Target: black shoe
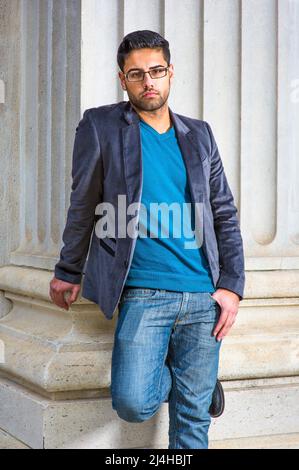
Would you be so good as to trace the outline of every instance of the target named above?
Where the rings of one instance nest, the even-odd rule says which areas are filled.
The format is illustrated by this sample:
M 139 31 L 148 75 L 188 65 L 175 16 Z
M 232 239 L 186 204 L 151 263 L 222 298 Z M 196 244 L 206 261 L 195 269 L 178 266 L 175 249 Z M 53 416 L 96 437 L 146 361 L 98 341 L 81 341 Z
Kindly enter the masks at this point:
M 225 404 L 224 392 L 220 381 L 217 379 L 216 385 L 214 391 L 213 390 L 212 401 L 209 410 L 210 415 L 215 418 L 220 416 L 223 413 Z M 169 400 L 169 396 L 163 401 L 167 403 Z
M 222 414 L 224 410 L 225 404 L 224 392 L 220 381 L 217 379 L 216 385 L 214 391 L 213 390 L 212 401 L 209 410 L 210 415 L 214 418 L 218 417 Z

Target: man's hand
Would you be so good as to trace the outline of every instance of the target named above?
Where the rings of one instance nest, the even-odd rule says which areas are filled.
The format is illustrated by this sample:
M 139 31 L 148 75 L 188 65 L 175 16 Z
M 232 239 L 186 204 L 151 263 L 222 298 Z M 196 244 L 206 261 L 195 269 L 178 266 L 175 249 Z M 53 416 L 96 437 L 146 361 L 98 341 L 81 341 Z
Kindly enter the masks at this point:
M 71 304 L 77 299 L 80 290 L 81 284 L 74 284 L 63 281 L 58 279 L 54 277 L 51 281 L 50 284 L 49 296 L 56 305 L 67 310 L 68 310 Z M 65 293 L 70 292 L 69 298 L 65 299 Z
M 221 314 L 218 322 L 214 330 L 213 334 L 215 337 L 218 333 L 217 341 L 219 341 L 227 334 L 231 327 L 235 322 L 236 317 L 238 312 L 239 300 L 240 302 L 239 296 L 235 293 L 229 290 L 221 288 L 219 288 L 211 295 L 220 305 L 221 309 Z

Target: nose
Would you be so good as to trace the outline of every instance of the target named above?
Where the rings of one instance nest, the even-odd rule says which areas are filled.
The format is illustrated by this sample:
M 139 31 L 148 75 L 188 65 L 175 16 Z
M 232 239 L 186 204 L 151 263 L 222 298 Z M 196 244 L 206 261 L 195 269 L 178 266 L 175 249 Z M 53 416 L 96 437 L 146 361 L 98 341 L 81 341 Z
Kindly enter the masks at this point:
M 149 73 L 145 73 L 143 83 L 144 87 L 146 84 L 149 88 L 150 85 L 153 85 L 153 79 L 151 78 Z

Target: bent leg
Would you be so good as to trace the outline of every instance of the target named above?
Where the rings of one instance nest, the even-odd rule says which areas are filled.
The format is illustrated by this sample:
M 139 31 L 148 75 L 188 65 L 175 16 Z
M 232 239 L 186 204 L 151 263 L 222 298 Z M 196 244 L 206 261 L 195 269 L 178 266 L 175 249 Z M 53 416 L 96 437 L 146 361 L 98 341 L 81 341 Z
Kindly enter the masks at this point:
M 172 386 L 172 378 L 170 370 L 166 362 L 171 331 L 175 316 L 169 314 L 170 310 L 164 306 L 163 302 L 156 303 L 149 299 L 143 300 L 130 298 L 122 303 L 119 310 L 118 321 L 114 337 L 114 345 L 112 354 L 111 383 L 112 408 L 117 411 L 119 417 L 130 422 L 141 422 L 150 418 L 157 412 L 163 402 L 168 396 Z

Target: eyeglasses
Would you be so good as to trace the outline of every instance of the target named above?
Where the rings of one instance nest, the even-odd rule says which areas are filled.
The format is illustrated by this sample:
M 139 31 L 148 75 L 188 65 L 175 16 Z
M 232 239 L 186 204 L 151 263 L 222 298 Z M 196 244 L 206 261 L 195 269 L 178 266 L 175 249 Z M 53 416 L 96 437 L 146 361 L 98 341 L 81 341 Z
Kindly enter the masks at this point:
M 132 70 L 130 71 L 125 74 L 126 79 L 131 82 L 143 81 L 146 73 L 150 73 L 149 74 L 152 79 L 156 79 L 163 78 L 167 73 L 169 66 L 165 67 L 158 67 L 154 69 L 148 71 L 136 70 Z

